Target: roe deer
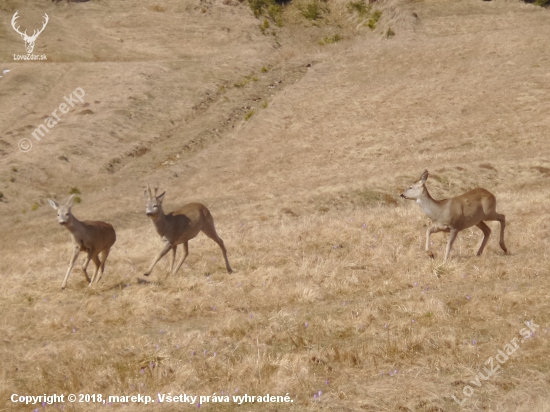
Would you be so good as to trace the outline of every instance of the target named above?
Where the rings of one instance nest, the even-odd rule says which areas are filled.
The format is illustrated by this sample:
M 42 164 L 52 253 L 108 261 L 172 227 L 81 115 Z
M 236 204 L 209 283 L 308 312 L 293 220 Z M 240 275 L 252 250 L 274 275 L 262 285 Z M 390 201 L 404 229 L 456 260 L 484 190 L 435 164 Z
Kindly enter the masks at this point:
M 74 243 L 74 248 L 73 255 L 70 261 L 69 267 L 62 284 L 62 289 L 65 289 L 68 279 L 77 257 L 80 251 L 87 251 L 87 256 L 81 267 L 90 287 L 96 278 L 97 273 L 101 268 L 101 272 L 95 283 L 98 283 L 104 272 L 105 263 L 109 253 L 110 249 L 116 240 L 116 235 L 113 226 L 107 223 L 99 221 L 80 221 L 74 217 L 71 211 L 74 201 L 74 193 L 63 206 L 54 201 L 47 199 L 53 209 L 57 210 L 58 223 L 64 226 L 71 232 Z M 91 259 L 96 267 L 91 280 L 89 279 L 86 269 Z M 101 252 L 101 260 L 97 257 Z
M 170 268 L 171 274 L 176 274 L 188 255 L 188 241 L 196 237 L 200 231 L 213 240 L 218 244 L 222 251 L 228 273 L 233 273 L 227 257 L 227 252 L 222 239 L 217 235 L 213 218 L 210 212 L 204 205 L 197 203 L 190 203 L 168 214 L 164 214 L 162 207 L 165 192 L 157 196 L 158 187 L 154 187 L 154 195 L 147 183 L 147 189 L 144 193 L 147 200 L 146 207 L 146 214 L 151 220 L 164 243 L 164 247 L 156 257 L 151 265 L 144 275 L 149 276 L 157 262 L 167 253 L 172 249 Z M 183 243 L 183 255 L 173 271 L 177 246 Z
M 459 231 L 475 225 L 483 232 L 484 236 L 480 247 L 477 253 L 478 257 L 482 253 L 491 233 L 491 229 L 483 221 L 499 221 L 501 226 L 500 237 L 500 246 L 506 254 L 507 250 L 504 241 L 505 215 L 496 212 L 496 197 L 484 188 L 476 188 L 456 197 L 440 200 L 434 200 L 430 195 L 425 185 L 429 172 L 425 170 L 419 179 L 400 195 L 405 198 L 415 200 L 424 212 L 435 223 L 427 230 L 425 249 L 429 256 L 433 258 L 433 253 L 429 251 L 430 234 L 442 231 L 451 233 L 446 249 L 445 262 L 448 258 L 454 241 Z

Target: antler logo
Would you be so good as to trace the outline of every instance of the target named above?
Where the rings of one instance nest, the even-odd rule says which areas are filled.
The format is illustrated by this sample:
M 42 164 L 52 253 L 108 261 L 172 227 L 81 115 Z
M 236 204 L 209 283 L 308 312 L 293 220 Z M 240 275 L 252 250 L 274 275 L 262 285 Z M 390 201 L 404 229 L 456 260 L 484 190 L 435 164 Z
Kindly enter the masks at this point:
M 21 36 L 25 42 L 25 46 L 28 54 L 32 53 L 34 48 L 36 39 L 45 28 L 49 20 L 48 14 L 44 13 L 45 20 L 41 29 L 39 30 L 34 30 L 33 35 L 28 37 L 26 29 L 23 33 L 19 30 L 19 26 L 16 27 L 16 21 L 18 17 L 18 11 L 16 11 L 12 19 L 11 23 L 13 28 L 17 33 L 21 35 Z

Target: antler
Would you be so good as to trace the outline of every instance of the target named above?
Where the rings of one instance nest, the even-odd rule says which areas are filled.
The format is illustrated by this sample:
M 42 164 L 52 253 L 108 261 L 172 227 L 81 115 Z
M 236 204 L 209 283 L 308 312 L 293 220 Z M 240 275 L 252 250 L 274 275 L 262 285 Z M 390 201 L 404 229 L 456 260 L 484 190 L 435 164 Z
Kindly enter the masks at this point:
M 150 198 L 154 197 L 152 195 L 152 193 L 148 182 L 147 185 L 147 190 L 149 195 L 149 199 Z
M 45 15 L 45 20 L 41 29 L 39 30 L 34 30 L 34 32 L 32 36 L 30 37 L 35 39 L 45 28 L 49 20 L 49 18 L 47 14 L 45 12 L 44 17 Z
M 45 13 L 44 14 L 45 20 L 41 29 L 39 30 L 34 30 L 32 37 L 27 35 L 27 30 L 26 30 L 22 33 L 19 29 L 20 26 L 15 26 L 17 18 L 19 18 L 18 12 L 17 10 L 13 16 L 11 24 L 12 24 L 13 29 L 25 39 L 34 40 L 38 37 L 38 36 L 45 28 L 49 20 L 49 16 Z
M 17 10 L 13 16 L 11 23 L 14 30 L 23 37 L 28 37 L 26 33 L 26 29 L 24 33 L 23 34 L 20 30 L 19 32 L 19 25 L 16 29 L 15 23 L 16 25 L 16 21 L 19 16 L 18 17 L 18 12 Z
M 159 184 L 157 181 L 157 185 L 158 186 L 154 187 L 154 194 L 155 198 L 157 196 L 157 192 L 159 188 Z

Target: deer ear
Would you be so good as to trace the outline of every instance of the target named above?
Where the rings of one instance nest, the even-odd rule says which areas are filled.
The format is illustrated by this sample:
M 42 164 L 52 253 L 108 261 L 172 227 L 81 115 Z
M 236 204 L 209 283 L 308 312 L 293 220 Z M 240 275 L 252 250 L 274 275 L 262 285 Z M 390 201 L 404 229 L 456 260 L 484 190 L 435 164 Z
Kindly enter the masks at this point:
M 60 205 L 56 202 L 49 199 L 48 200 L 48 201 L 51 206 L 54 210 L 57 210 L 59 206 Z
M 162 193 L 162 194 L 156 197 L 157 200 L 161 203 L 162 203 L 165 195 L 165 192 Z
M 425 183 L 428 177 L 428 170 L 425 170 L 421 176 L 420 179 L 423 183 Z
M 72 194 L 68 200 L 67 200 L 66 205 L 69 209 L 70 208 L 73 206 L 74 202 L 74 196 L 76 195 Z

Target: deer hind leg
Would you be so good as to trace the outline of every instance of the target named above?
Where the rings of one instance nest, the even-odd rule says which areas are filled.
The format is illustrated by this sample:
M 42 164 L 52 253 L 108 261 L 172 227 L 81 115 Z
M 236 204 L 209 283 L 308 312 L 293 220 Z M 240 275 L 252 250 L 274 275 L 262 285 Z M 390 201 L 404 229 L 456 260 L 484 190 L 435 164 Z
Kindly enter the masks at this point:
M 218 244 L 222 251 L 228 273 L 232 273 L 233 271 L 230 265 L 228 260 L 227 253 L 223 240 L 217 235 L 213 221 L 212 221 L 210 225 L 205 225 L 202 230 L 205 235 L 210 238 Z
M 171 272 L 175 275 L 177 273 L 181 266 L 184 262 L 188 255 L 188 242 L 189 241 L 185 240 L 182 245 L 183 245 L 183 255 L 182 257 L 176 266 L 176 268 Z
M 505 223 L 505 215 L 501 214 L 497 214 L 497 219 L 500 223 L 501 227 L 499 244 L 503 251 L 504 251 L 506 255 L 508 252 L 504 242 L 504 232 L 506 224 Z
M 62 283 L 62 289 L 65 289 L 66 285 L 67 285 L 68 279 L 75 262 L 78 255 L 80 251 L 80 246 L 75 246 L 74 249 L 73 255 L 70 260 L 69 267 Z
M 97 284 L 102 277 L 104 272 L 105 263 L 110 252 L 110 248 L 108 249 L 104 249 L 104 250 L 100 252 L 101 258 L 101 263 L 99 275 L 96 281 Z
M 435 256 L 429 249 L 430 241 L 430 235 L 441 231 L 445 232 L 449 232 L 451 230 L 450 229 L 446 227 L 437 226 L 433 226 L 429 228 L 428 229 L 426 233 L 426 241 L 425 250 L 428 255 L 433 259 Z
M 90 282 L 89 286 L 91 287 L 95 280 L 101 266 L 101 262 L 98 256 L 99 254 L 99 252 L 94 252 L 92 255 L 92 261 L 94 262 L 95 268 L 94 273 Z
M 501 228 L 500 233 L 500 237 L 499 244 L 506 255 L 508 252 L 504 242 L 504 232 L 506 224 L 505 221 L 505 215 L 497 213 L 495 211 L 486 219 L 484 220 L 499 221 L 500 223 Z
M 175 260 L 176 255 L 177 245 L 174 245 L 172 248 L 169 273 L 173 271 Z
M 485 247 L 489 239 L 491 233 L 491 229 L 482 221 L 476 225 L 479 229 L 483 231 L 484 236 L 480 247 L 477 253 L 477 256 L 480 256 L 482 254 Z
M 445 259 L 444 257 L 444 262 L 447 262 L 448 258 L 450 254 L 451 249 L 454 242 L 458 233 L 458 229 L 450 229 L 450 235 L 448 243 L 446 248 Z
M 172 247 L 170 243 L 166 241 L 164 246 L 163 248 L 160 252 L 155 258 L 153 262 L 144 275 L 145 276 L 149 276 L 157 262 L 165 255 L 169 252 Z
M 88 253 L 82 265 L 82 270 L 85 276 L 87 282 L 90 282 L 90 279 L 87 273 L 87 267 L 91 259 L 91 253 L 89 250 Z

